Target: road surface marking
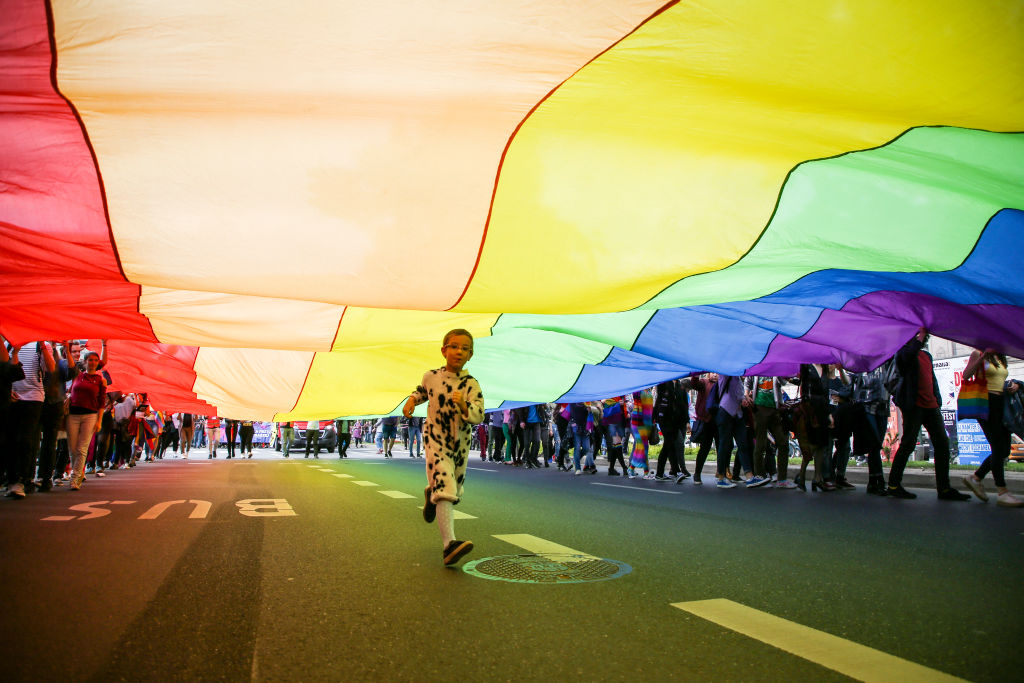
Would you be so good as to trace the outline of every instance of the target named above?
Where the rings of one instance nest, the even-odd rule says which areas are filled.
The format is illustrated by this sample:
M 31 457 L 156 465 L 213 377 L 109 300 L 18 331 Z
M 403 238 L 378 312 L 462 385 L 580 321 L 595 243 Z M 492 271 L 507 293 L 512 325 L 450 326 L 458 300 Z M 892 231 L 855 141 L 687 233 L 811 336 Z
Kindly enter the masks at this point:
M 507 534 L 493 536 L 498 539 L 519 547 L 541 556 L 550 555 L 577 555 L 587 559 L 600 559 L 586 553 L 528 534 Z
M 466 520 L 473 519 L 477 519 L 477 517 L 461 511 L 454 509 L 452 511 L 453 515 L 453 519 L 462 519 Z M 422 510 L 424 506 L 418 506 L 418 509 Z
M 318 467 L 317 469 L 321 471 L 328 472 L 334 472 L 333 468 L 327 467 Z
M 400 491 L 388 490 L 377 491 L 379 493 L 394 499 L 410 499 L 415 497 L 408 494 Z
M 478 471 L 488 472 L 492 473 L 497 471 L 488 468 L 472 467 L 467 467 L 467 469 Z
M 156 504 L 144 513 L 137 518 L 139 519 L 156 519 L 169 508 L 175 505 L 187 503 L 185 500 L 175 500 L 173 501 L 167 501 Z M 212 506 L 212 502 L 201 500 L 192 500 L 187 501 L 195 506 L 189 515 L 189 519 L 204 519 L 208 514 Z
M 963 680 L 883 652 L 746 606 L 726 599 L 710 599 L 690 602 L 671 603 L 675 607 L 732 630 L 852 678 L 864 681 L 959 681 Z
M 42 518 L 41 522 L 42 521 L 70 521 L 78 518 L 75 516 L 49 516 L 49 517 Z
M 660 489 L 639 487 L 633 486 L 611 484 L 595 482 L 591 482 L 592 485 L 621 488 L 637 491 L 652 492 L 665 493 L 675 495 L 681 495 L 681 491 L 676 491 Z
M 315 464 L 307 464 L 306 466 L 310 468 L 316 469 L 320 469 L 320 466 Z
M 349 474 L 341 473 L 334 473 L 333 476 L 343 479 L 349 479 L 353 478 L 353 476 Z
M 360 481 L 356 480 L 356 481 L 351 482 L 357 485 L 367 487 L 375 487 L 380 485 L 374 482 L 366 481 Z

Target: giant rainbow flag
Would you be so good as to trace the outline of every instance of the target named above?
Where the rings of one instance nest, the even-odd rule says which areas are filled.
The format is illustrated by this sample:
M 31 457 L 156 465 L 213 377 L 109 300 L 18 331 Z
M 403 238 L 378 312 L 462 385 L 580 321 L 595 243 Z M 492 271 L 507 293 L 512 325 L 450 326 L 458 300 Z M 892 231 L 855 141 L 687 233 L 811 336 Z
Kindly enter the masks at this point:
M 795 0 L 671 2 L 638 0 L 294 0 L 285 3 L 260 0 L 0 0 L 0 331 L 11 340 L 110 338 L 110 371 L 119 387 L 148 391 L 155 407 L 260 419 L 318 418 L 395 412 L 426 369 L 440 365 L 443 332 L 464 326 L 477 337 L 469 370 L 480 380 L 490 409 L 515 403 L 596 399 L 696 371 L 789 374 L 799 362 L 836 362 L 861 370 L 883 362 L 922 324 L 943 337 L 1024 357 L 1024 5 L 1018 0 Z

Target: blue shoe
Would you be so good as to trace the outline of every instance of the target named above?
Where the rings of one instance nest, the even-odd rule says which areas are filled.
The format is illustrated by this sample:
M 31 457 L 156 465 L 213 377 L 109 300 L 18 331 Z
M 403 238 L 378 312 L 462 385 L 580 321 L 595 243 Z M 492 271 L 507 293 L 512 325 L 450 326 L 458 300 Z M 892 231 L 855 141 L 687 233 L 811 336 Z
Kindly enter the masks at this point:
M 763 486 L 770 482 L 770 478 L 764 478 L 757 476 L 752 476 L 744 481 L 747 488 L 753 488 Z
M 726 489 L 735 488 L 736 484 L 729 480 L 725 478 L 717 479 L 716 487 L 722 489 Z

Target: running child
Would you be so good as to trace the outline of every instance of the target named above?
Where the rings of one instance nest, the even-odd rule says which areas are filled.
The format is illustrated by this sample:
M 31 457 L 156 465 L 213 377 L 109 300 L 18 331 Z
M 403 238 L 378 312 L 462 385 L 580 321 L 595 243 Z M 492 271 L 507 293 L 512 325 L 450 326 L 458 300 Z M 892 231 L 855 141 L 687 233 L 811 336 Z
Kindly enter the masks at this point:
M 455 539 L 453 521 L 453 505 L 461 501 L 473 425 L 481 423 L 484 415 L 484 402 L 479 383 L 463 368 L 473 355 L 473 337 L 466 329 L 453 329 L 444 336 L 441 352 L 446 361 L 445 367 L 426 372 L 421 383 L 410 395 L 403 408 L 403 415 L 410 418 L 416 405 L 429 401 L 424 433 L 424 449 L 426 456 L 427 485 L 425 491 L 424 519 L 429 523 L 437 519 L 443 547 L 443 561 L 446 566 L 454 564 L 474 548 L 472 542 Z

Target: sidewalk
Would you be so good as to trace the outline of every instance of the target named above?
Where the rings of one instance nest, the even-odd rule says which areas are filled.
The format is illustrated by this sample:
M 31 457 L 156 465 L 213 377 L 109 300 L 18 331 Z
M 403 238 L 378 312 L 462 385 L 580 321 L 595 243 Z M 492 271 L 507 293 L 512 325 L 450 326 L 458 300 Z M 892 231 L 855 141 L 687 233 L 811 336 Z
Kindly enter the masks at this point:
M 905 488 L 935 489 L 935 474 L 933 469 L 921 469 L 906 467 L 902 483 Z M 1016 472 L 1005 472 L 1006 486 L 1012 493 L 1024 495 L 1024 473 Z M 847 478 L 852 484 L 866 486 L 868 479 L 868 467 L 850 466 L 847 469 Z M 959 491 L 971 494 L 962 483 L 962 478 L 974 470 L 950 470 L 950 478 L 952 486 Z M 716 463 L 710 458 L 705 464 L 702 473 L 702 480 L 714 482 L 716 471 Z M 995 488 L 991 475 L 982 480 L 990 496 L 994 496 Z M 798 472 L 798 467 L 791 464 L 788 470 L 790 479 Z M 808 481 L 813 478 L 814 467 L 810 465 L 807 472 Z M 695 467 L 695 461 L 687 461 L 687 467 L 692 473 Z M 884 468 L 887 482 L 889 470 L 887 464 Z M 607 461 L 602 458 L 605 468 L 607 468 Z

